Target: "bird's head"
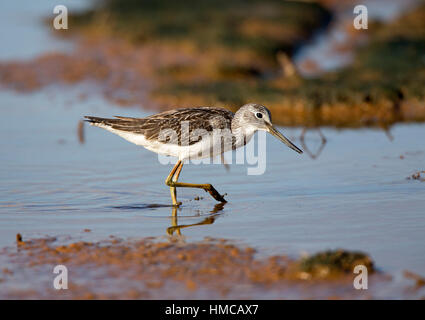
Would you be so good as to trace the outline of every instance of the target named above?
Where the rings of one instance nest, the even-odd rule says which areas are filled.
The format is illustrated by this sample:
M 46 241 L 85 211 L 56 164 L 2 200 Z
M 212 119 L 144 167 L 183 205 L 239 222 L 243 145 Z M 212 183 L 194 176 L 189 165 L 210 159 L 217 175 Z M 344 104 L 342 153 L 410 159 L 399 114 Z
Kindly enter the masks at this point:
M 265 131 L 271 134 L 277 138 L 289 147 L 299 153 L 304 152 L 296 146 L 290 141 L 274 127 L 271 121 L 271 113 L 265 106 L 258 104 L 253 103 L 249 103 L 244 105 L 236 112 L 235 117 L 239 126 L 245 130 L 250 131 L 254 131 L 260 130 Z

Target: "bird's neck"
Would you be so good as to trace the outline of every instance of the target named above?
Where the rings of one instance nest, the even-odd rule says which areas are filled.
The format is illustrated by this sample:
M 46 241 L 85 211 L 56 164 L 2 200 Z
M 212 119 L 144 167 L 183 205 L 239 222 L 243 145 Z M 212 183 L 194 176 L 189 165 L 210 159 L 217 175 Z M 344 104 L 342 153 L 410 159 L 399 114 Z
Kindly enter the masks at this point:
M 234 137 L 234 148 L 238 148 L 245 145 L 249 142 L 256 131 L 256 129 L 250 126 L 244 126 L 246 127 L 238 126 L 233 126 L 233 122 L 232 125 L 232 133 Z
M 235 114 L 232 120 L 231 125 L 231 130 L 234 137 L 234 148 L 237 148 L 243 146 L 248 143 L 254 134 L 258 129 L 253 126 L 248 124 L 244 119 L 244 113 L 242 109 L 239 109 Z

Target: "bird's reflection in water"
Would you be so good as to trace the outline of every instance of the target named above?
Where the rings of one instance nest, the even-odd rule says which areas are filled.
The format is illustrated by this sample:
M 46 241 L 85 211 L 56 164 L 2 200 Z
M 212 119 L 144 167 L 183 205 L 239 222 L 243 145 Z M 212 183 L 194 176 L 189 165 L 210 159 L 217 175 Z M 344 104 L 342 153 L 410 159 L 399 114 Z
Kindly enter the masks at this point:
M 394 137 L 391 132 L 391 126 L 381 126 L 381 127 L 384 132 L 386 136 L 389 140 L 391 143 L 394 139 Z
M 323 150 L 327 142 L 327 140 L 325 136 L 322 132 L 320 128 L 321 127 L 311 127 L 313 128 L 304 127 L 300 135 L 300 139 L 301 145 L 304 151 L 309 155 L 311 159 L 316 159 L 319 157 Z M 317 133 L 320 139 L 320 145 L 315 152 L 311 152 L 313 151 L 307 146 L 306 140 L 306 135 L 308 131 Z M 384 132 L 386 136 L 389 140 L 391 143 L 394 139 L 394 136 L 392 135 L 391 130 L 392 129 L 391 125 L 385 124 L 380 124 L 379 127 Z
M 179 225 L 178 222 L 178 218 L 177 213 L 178 207 L 174 206 L 172 208 L 172 218 L 171 223 L 172 225 L 166 229 L 168 235 L 172 235 L 175 233 L 180 236 L 181 234 L 181 229 L 191 227 L 203 225 L 206 225 L 214 223 L 214 222 L 220 214 L 219 212 L 223 210 L 225 203 L 219 203 L 214 206 L 213 210 L 210 211 L 211 215 L 205 218 L 201 221 L 197 223 L 183 225 L 185 224 Z

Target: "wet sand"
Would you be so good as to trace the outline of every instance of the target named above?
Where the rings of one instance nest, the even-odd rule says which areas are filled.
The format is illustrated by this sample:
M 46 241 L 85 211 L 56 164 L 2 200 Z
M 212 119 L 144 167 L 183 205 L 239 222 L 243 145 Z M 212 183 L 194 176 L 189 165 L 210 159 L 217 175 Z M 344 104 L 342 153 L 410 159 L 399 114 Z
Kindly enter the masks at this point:
M 327 253 L 333 257 L 332 263 L 327 263 L 313 257 L 314 262 L 306 262 L 306 257 L 296 261 L 283 255 L 277 255 L 259 259 L 254 248 L 237 246 L 224 239 L 207 239 L 194 243 L 186 243 L 182 237 L 174 236 L 167 239 L 144 238 L 134 241 L 127 241 L 113 237 L 107 240 L 96 242 L 73 242 L 68 239 L 68 244 L 63 244 L 63 239 L 53 237 L 25 240 L 19 233 L 16 247 L 2 248 L 2 262 L 9 266 L 3 269 L 1 276 L 2 286 L 0 297 L 10 299 L 23 298 L 64 299 L 102 299 L 106 298 L 121 299 L 159 298 L 164 299 L 201 298 L 206 299 L 229 298 L 267 298 L 271 299 L 290 298 L 352 298 L 361 299 L 373 297 L 374 289 L 391 282 L 391 277 L 380 274 L 374 275 L 373 262 L 366 255 L 338 250 Z M 372 291 L 354 290 L 351 269 L 358 264 L 363 264 L 368 268 L 370 279 L 374 283 Z M 53 268 L 57 265 L 66 265 L 69 281 L 67 290 L 53 290 Z M 34 279 L 25 285 L 22 281 L 22 276 Z
M 0 273 L 0 298 L 5 299 L 221 299 L 337 299 L 424 298 L 425 279 L 419 275 L 409 271 L 404 272 L 405 283 L 402 287 L 388 274 L 376 271 L 372 259 L 363 253 L 340 250 L 327 251 L 295 260 L 284 255 L 275 255 L 264 258 L 259 257 L 255 249 L 236 245 L 230 241 L 223 239 L 206 238 L 202 241 L 187 243 L 182 236 L 173 236 L 163 239 L 151 237 L 130 241 L 112 237 L 106 240 L 95 242 L 72 242 L 72 239 L 61 237 L 49 237 L 26 240 L 18 233 L 16 247 L 6 247 L 1 250 L 1 261 L 5 266 Z M 356 275 L 351 272 L 355 265 L 364 265 L 368 270 L 367 290 L 356 290 L 353 285 Z M 58 265 L 67 266 L 67 289 L 61 290 L 54 289 L 53 282 L 57 275 L 53 270 Z

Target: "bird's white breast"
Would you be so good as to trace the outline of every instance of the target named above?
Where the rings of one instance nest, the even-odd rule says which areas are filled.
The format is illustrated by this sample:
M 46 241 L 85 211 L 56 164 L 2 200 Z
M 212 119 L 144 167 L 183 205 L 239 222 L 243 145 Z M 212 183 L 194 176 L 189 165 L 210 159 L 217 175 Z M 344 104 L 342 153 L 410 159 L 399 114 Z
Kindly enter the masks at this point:
M 211 158 L 215 157 L 225 152 L 232 150 L 232 143 L 231 137 L 224 135 L 224 140 L 222 135 L 217 132 L 214 133 L 210 132 L 202 136 L 199 141 L 190 145 L 179 145 L 171 143 L 165 143 L 154 139 L 150 140 L 146 139 L 144 135 L 125 131 L 117 130 L 105 125 L 97 124 L 96 125 L 118 135 L 131 143 L 138 145 L 158 154 L 176 157 L 180 160 Z M 243 145 L 243 137 L 236 136 L 236 146 L 239 147 Z M 253 130 L 247 134 L 245 133 L 246 141 L 248 143 L 254 133 Z

